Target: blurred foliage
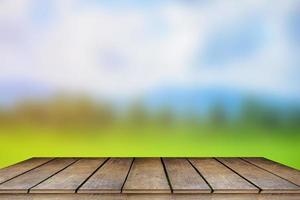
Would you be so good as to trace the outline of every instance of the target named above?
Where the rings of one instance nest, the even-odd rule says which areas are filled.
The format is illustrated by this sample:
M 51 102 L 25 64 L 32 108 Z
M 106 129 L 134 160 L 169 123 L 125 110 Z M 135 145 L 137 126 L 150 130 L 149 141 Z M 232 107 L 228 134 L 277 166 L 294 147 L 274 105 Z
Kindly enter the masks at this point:
M 146 125 L 146 124 L 149 120 L 149 116 L 150 117 L 145 107 L 142 102 L 143 101 L 137 101 L 133 103 L 129 106 L 129 108 L 125 114 L 125 116 L 131 125 L 138 127 Z
M 295 105 L 287 106 L 283 108 L 276 107 L 276 106 L 265 103 L 260 102 L 254 99 L 247 99 L 242 106 L 239 118 L 241 124 L 245 126 L 245 125 L 260 126 L 265 127 L 271 129 L 283 127 L 288 128 L 300 128 L 300 107 Z
M 218 102 L 212 107 L 209 114 L 208 113 L 209 118 L 208 119 L 210 123 L 209 124 L 217 128 L 221 127 L 227 124 L 229 120 L 227 119 L 230 117 L 228 117 L 225 109 L 222 103 Z
M 283 109 L 251 98 L 245 100 L 242 104 L 238 112 L 233 116 L 229 114 L 222 102 L 217 102 L 211 107 L 207 113 L 201 115 L 192 108 L 187 113 L 177 113 L 169 106 L 163 106 L 154 112 L 149 110 L 145 104 L 140 100 L 135 102 L 130 105 L 123 111 L 118 110 L 110 103 L 103 101 L 94 101 L 87 97 L 69 96 L 57 96 L 43 101 L 25 100 L 9 108 L 0 108 L 0 125 L 26 124 L 58 127 L 77 127 L 81 126 L 86 127 L 108 128 L 120 123 L 131 125 L 138 127 L 150 125 L 155 125 L 163 127 L 170 127 L 175 124 L 187 124 L 195 126 L 206 126 L 218 128 L 226 126 L 263 127 L 272 129 L 281 127 L 288 128 L 300 128 L 300 107 L 296 105 L 292 105 Z
M 10 107 L 0 108 L 0 168 L 31 156 L 144 156 L 258 156 L 264 156 L 300 169 L 300 159 L 299 155 L 300 145 L 300 109 L 297 105 L 281 108 L 252 99 L 247 99 L 233 116 L 221 102 L 215 103 L 205 114 L 200 114 L 197 109 L 191 108 L 184 113 L 178 113 L 169 106 L 163 106 L 155 110 L 148 107 L 141 101 L 137 101 L 120 109 L 113 105 L 104 101 L 94 101 L 86 97 L 66 96 L 59 96 L 43 101 L 26 100 Z
M 73 126 L 95 126 L 104 127 L 111 126 L 114 122 L 115 118 L 113 108 L 109 104 L 99 103 L 94 102 L 88 98 L 80 97 L 73 97 L 60 96 L 52 98 L 45 101 L 38 101 L 28 100 L 18 103 L 14 106 L 7 110 L 2 112 L 0 123 L 11 124 L 36 124 L 46 126 L 64 127 Z

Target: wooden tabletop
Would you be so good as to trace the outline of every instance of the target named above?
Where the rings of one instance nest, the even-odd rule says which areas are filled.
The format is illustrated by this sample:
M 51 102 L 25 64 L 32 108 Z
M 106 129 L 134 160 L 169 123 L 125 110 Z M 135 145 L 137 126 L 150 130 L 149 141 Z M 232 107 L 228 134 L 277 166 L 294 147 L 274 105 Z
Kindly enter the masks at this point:
M 160 194 L 159 196 L 169 197 L 178 194 L 196 194 L 203 197 L 215 194 L 246 195 L 254 197 L 258 195 L 269 194 L 281 196 L 285 194 L 296 199 L 300 199 L 300 171 L 264 158 L 32 158 L 0 170 L 0 199 L 10 197 L 9 195 L 14 195 L 24 199 L 25 195 L 36 194 L 74 194 L 97 194 L 100 200 L 101 195 L 118 194 L 119 200 L 122 196 L 127 196 L 131 194 L 145 194 L 150 195 Z

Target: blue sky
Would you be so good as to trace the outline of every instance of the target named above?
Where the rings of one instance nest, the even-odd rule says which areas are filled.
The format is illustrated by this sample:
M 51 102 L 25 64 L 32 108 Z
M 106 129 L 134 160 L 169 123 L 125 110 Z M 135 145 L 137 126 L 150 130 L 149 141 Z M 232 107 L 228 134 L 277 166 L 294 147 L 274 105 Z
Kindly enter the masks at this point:
M 152 93 L 168 87 L 184 90 L 218 89 L 227 88 L 245 93 L 261 94 L 296 100 L 300 98 L 300 31 L 300 1 L 296 0 L 279 1 L 263 0 L 223 1 L 156 1 L 144 1 L 130 0 L 116 1 L 76 0 L 70 1 L 48 0 L 1 0 L 0 5 L 0 60 L 2 61 L 0 69 L 0 99 L 13 92 L 16 96 L 29 90 L 41 91 L 41 87 L 51 91 L 81 92 L 95 97 L 100 96 L 118 98 L 129 98 Z M 43 95 L 46 91 L 33 93 L 33 95 Z

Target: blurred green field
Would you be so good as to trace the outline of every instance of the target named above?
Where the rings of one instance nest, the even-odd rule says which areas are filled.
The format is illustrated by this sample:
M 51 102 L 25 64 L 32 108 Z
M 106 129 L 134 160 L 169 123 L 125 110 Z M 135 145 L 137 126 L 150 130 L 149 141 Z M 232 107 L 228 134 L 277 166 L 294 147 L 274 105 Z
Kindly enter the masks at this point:
M 139 127 L 141 128 L 120 125 L 105 129 L 93 128 L 66 128 L 62 129 L 20 126 L 13 126 L 1 127 L 0 136 L 0 167 L 4 167 L 9 165 L 31 157 L 48 156 L 77 156 L 99 157 L 104 156 L 115 157 L 123 157 L 130 156 L 141 157 L 164 156 L 168 157 L 209 156 L 262 156 L 285 164 L 295 168 L 300 169 L 300 137 L 298 129 L 272 129 L 236 127 L 211 128 L 207 127 L 196 127 L 184 125 L 173 127 L 161 127 L 157 126 Z

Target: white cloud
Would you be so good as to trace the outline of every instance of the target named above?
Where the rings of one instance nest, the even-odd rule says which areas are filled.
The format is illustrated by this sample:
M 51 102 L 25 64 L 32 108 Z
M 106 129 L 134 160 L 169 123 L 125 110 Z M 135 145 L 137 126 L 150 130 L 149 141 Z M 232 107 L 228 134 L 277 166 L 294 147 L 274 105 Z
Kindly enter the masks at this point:
M 9 22 L 13 21 L 11 26 L 20 27 L 21 38 L 17 43 L 9 42 L 4 45 L 0 46 L 0 58 L 4 62 L 0 70 L 0 79 L 10 79 L 27 78 L 43 82 L 58 89 L 85 91 L 94 95 L 136 95 L 166 84 L 193 87 L 208 87 L 214 85 L 220 85 L 252 90 L 265 91 L 278 94 L 293 95 L 298 88 L 289 84 L 285 75 L 288 70 L 289 48 L 285 41 L 286 33 L 280 32 L 284 29 L 278 21 L 284 18 L 288 13 L 295 1 L 275 2 L 270 1 L 252 1 L 219 1 L 197 6 L 190 6 L 174 2 L 160 6 L 147 9 L 128 8 L 122 9 L 107 8 L 100 5 L 80 6 L 74 1 L 54 1 L 54 7 L 52 21 L 41 27 L 35 25 L 29 16 L 31 1 L 0 1 L 0 28 Z M 225 29 L 230 24 L 249 16 L 254 13 L 262 14 L 268 25 L 268 35 L 273 36 L 255 56 L 238 63 L 232 63 L 223 66 L 219 69 L 209 69 L 209 66 L 201 66 L 196 70 L 191 68 L 191 63 L 197 51 L 203 52 L 207 36 L 223 27 Z

